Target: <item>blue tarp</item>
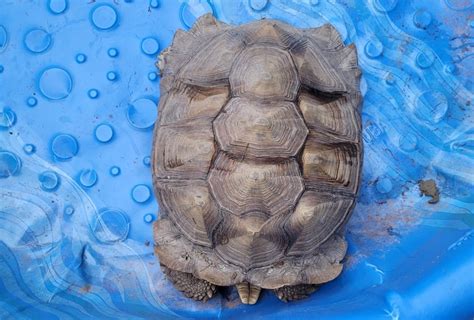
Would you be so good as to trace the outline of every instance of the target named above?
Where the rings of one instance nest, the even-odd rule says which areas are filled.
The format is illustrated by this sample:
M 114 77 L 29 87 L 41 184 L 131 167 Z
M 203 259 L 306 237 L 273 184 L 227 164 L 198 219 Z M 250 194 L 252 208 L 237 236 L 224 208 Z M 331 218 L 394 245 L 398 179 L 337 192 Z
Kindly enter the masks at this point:
M 0 0 L 0 319 L 162 319 L 173 318 L 358 319 L 465 319 L 474 317 L 474 133 L 472 80 L 474 76 L 474 5 L 472 0 L 407 1 L 387 0 L 244 0 L 240 1 L 222 0 L 140 0 L 90 1 L 56 0 L 32 1 Z M 162 275 L 153 252 L 151 223 L 160 213 L 152 192 L 150 161 L 152 134 L 159 97 L 159 76 L 154 65 L 157 54 L 168 46 L 176 29 L 188 29 L 197 17 L 209 11 L 221 20 L 235 25 L 262 18 L 276 18 L 301 28 L 333 23 L 347 44 L 356 44 L 362 72 L 364 163 L 360 196 L 348 229 L 349 252 L 342 275 L 305 300 L 286 304 L 267 291 L 255 306 L 241 305 L 235 290 L 202 304 L 183 297 Z M 420 195 L 418 180 L 434 179 L 442 195 L 435 205 Z

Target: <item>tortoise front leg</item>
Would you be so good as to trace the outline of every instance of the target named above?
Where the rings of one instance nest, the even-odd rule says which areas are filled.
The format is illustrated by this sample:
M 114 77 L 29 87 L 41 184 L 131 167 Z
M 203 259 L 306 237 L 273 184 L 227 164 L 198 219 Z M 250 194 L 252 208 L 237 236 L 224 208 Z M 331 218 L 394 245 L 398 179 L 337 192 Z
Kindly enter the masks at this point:
M 200 279 L 189 273 L 182 272 L 171 269 L 161 264 L 161 268 L 163 272 L 167 277 L 173 284 L 176 289 L 182 292 L 186 297 L 191 298 L 198 301 L 204 301 L 204 302 L 213 297 L 216 292 L 216 286 L 207 281 Z

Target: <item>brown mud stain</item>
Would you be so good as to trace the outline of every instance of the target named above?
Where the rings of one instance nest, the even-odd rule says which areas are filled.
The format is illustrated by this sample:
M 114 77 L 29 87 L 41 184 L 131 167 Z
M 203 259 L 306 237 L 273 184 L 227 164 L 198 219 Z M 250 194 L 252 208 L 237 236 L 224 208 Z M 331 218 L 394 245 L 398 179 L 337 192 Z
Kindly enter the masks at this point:
M 345 267 L 350 268 L 365 258 L 379 252 L 383 253 L 384 249 L 394 244 L 399 243 L 401 238 L 411 230 L 415 226 L 420 224 L 428 211 L 416 209 L 415 205 L 419 200 L 412 196 L 402 195 L 400 199 L 389 199 L 383 202 L 375 203 L 367 205 L 362 204 L 358 204 L 347 226 L 347 234 L 350 238 L 355 248 L 354 253 L 347 255 L 345 259 Z
M 439 202 L 440 197 L 439 190 L 437 187 L 436 182 L 432 179 L 428 179 L 430 180 L 420 180 L 419 183 L 418 183 L 421 195 L 430 196 L 431 198 L 428 202 L 428 203 L 433 204 L 435 204 Z
M 90 284 L 87 284 L 83 286 L 83 288 L 82 286 L 80 290 L 84 293 L 89 293 L 91 291 L 92 287 Z

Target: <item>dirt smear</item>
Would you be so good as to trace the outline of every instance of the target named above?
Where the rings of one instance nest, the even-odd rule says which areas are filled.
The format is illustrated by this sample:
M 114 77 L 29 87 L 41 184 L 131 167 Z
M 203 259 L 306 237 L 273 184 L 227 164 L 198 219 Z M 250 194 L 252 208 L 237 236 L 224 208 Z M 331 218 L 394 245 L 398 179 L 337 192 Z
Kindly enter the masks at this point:
M 439 190 L 437 187 L 436 182 L 432 179 L 428 179 L 430 180 L 420 180 L 419 183 L 418 183 L 421 195 L 430 196 L 431 198 L 428 202 L 428 203 L 433 204 L 435 204 L 439 202 L 440 197 Z
M 356 264 L 366 257 L 373 255 L 374 253 L 381 252 L 386 248 L 394 244 L 399 243 L 401 238 L 412 230 L 415 226 L 420 224 L 423 218 L 428 214 L 429 210 L 425 210 L 417 209 L 416 203 L 419 203 L 419 199 L 414 190 L 409 194 L 401 195 L 400 199 L 390 199 L 382 203 L 375 203 L 367 205 L 358 203 L 354 212 L 347 226 L 347 235 L 355 249 L 354 253 L 347 255 L 345 266 L 350 267 Z

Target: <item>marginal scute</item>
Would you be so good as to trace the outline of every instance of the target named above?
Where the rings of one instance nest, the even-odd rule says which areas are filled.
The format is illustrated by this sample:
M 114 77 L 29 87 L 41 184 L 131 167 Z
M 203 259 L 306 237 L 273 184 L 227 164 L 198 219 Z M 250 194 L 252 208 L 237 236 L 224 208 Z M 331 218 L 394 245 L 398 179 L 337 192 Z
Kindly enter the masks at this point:
M 202 120 L 182 125 L 161 126 L 156 131 L 154 144 L 160 147 L 155 148 L 153 154 L 153 170 L 155 178 L 162 179 L 206 179 L 210 167 L 212 158 L 215 152 L 215 142 L 211 122 Z
M 303 283 L 312 283 L 316 284 L 328 282 L 337 277 L 342 271 L 341 261 L 345 256 L 347 248 L 347 243 L 341 236 L 335 233 L 318 248 L 317 254 L 308 255 L 300 257 L 291 256 L 283 258 L 278 261 L 259 268 L 252 268 L 245 274 L 240 266 L 230 264 L 218 256 L 215 249 L 196 245 L 185 238 L 167 217 L 163 216 L 153 224 L 155 247 L 155 255 L 159 257 L 161 263 L 174 270 L 190 273 L 199 278 L 220 286 L 234 285 L 245 281 L 266 289 L 274 289 L 282 286 Z
M 201 36 L 210 33 L 218 31 L 222 31 L 229 28 L 230 26 L 223 22 L 219 21 L 210 13 L 206 13 L 197 19 L 193 26 L 188 32 L 196 36 Z
M 361 162 L 360 157 L 360 150 L 358 144 L 346 142 L 333 143 L 329 144 L 323 141 L 319 141 L 311 133 L 304 147 L 302 157 L 303 175 L 307 187 L 312 188 L 323 189 L 327 188 L 334 191 L 339 190 L 355 194 L 359 181 L 359 170 Z
M 221 207 L 234 214 L 239 216 L 249 212 L 258 211 L 273 215 L 290 210 L 296 202 L 304 188 L 303 181 L 298 164 L 295 159 L 290 159 L 278 162 L 257 162 L 249 160 L 244 160 L 234 159 L 221 151 L 214 161 L 214 164 L 210 171 L 208 180 L 214 197 Z
M 320 47 L 324 49 L 329 49 L 335 51 L 344 47 L 343 42 L 339 33 L 335 28 L 335 27 L 328 23 L 326 23 L 320 27 L 303 30 L 304 34 Z
M 176 81 L 176 77 L 180 69 L 187 64 L 190 59 L 215 37 L 226 29 L 230 27 L 223 23 L 216 21 L 212 15 L 204 15 L 197 20 L 193 28 L 187 32 L 180 29 L 177 30 L 174 36 L 171 46 L 162 51 L 159 57 L 157 65 L 160 71 L 162 78 L 160 82 L 160 93 L 164 94 L 173 87 Z
M 257 44 L 246 48 L 238 55 L 233 65 L 229 79 L 232 92 L 234 96 L 243 96 L 251 98 L 264 99 L 274 99 L 295 100 L 299 87 L 298 75 L 292 59 L 288 52 L 275 46 Z
M 352 94 L 358 95 L 359 91 L 361 72 L 358 65 L 357 54 L 357 50 L 354 43 L 337 51 L 338 61 L 340 61 L 339 68 L 340 73 L 342 74 L 347 86 L 349 87 Z M 357 105 L 359 102 L 357 100 Z M 355 99 L 359 100 L 360 98 Z
M 360 126 L 360 117 L 357 109 L 353 104 L 353 100 L 346 96 L 340 96 L 331 98 L 327 98 L 303 92 L 299 96 L 299 108 L 308 127 L 313 130 L 315 134 L 323 133 L 337 139 L 341 139 L 347 141 L 357 142 L 359 138 Z
M 245 46 L 243 39 L 239 34 L 231 32 L 226 32 L 217 36 L 213 39 L 203 48 L 193 56 L 189 62 L 180 70 L 178 78 L 185 83 L 201 86 L 210 86 L 228 83 L 229 75 L 235 57 L 242 51 Z
M 158 182 L 155 186 L 156 190 L 160 197 L 163 208 L 170 218 L 178 228 L 190 241 L 203 246 L 212 247 L 212 235 L 221 219 L 216 205 L 210 193 L 207 182 L 200 180 L 165 180 Z
M 287 255 L 300 255 L 311 254 L 321 244 L 329 238 L 341 224 L 346 216 L 349 212 L 354 202 L 354 198 L 340 196 L 316 191 L 306 191 L 302 196 L 295 210 L 290 216 L 286 223 L 285 228 L 290 237 L 292 244 Z
M 242 32 L 246 37 L 246 41 L 249 46 L 257 43 L 261 44 L 266 43 L 276 45 L 281 48 L 288 49 L 302 37 L 302 34 L 296 29 L 291 26 L 287 25 L 275 20 L 259 20 L 242 26 Z
M 306 138 L 308 131 L 304 122 L 298 112 L 295 104 L 291 102 L 279 100 L 275 101 L 261 101 L 243 98 L 232 98 L 225 107 L 223 112 L 218 116 L 214 122 L 214 127 L 216 139 L 219 144 L 221 149 L 232 154 L 241 159 L 248 158 L 286 158 L 294 156 L 299 152 Z
M 162 109 L 160 116 L 160 125 L 165 125 L 181 123 L 184 124 L 187 122 L 202 118 L 206 118 L 212 121 L 218 114 L 229 98 L 229 89 L 227 86 L 206 88 L 197 87 L 183 84 L 183 85 L 176 87 L 172 90 L 164 97 L 161 98 L 166 100 L 167 107 Z

